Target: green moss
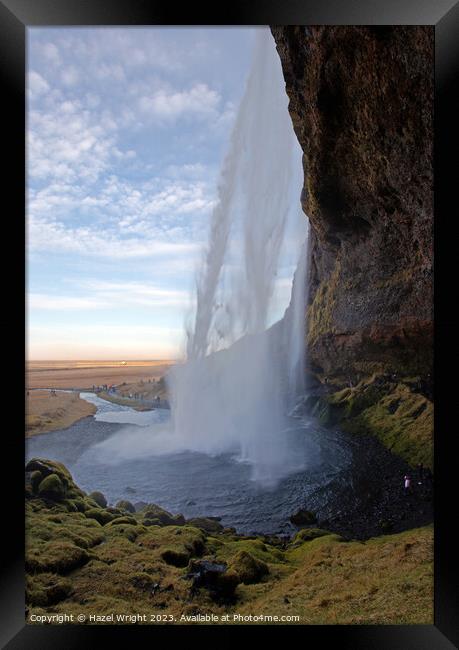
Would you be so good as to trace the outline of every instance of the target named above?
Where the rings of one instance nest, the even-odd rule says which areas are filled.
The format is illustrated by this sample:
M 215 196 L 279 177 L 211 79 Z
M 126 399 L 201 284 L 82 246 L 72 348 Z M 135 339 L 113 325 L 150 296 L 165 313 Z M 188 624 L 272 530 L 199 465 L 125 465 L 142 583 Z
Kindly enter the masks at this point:
M 121 500 L 116 504 L 116 508 L 121 509 L 119 510 L 124 510 L 131 513 L 135 513 L 135 508 L 133 504 L 130 501 L 126 500 Z
M 90 559 L 87 551 L 72 543 L 67 541 L 62 541 L 58 539 L 57 541 L 51 541 L 35 547 L 29 548 L 26 557 L 26 570 L 29 572 L 50 572 L 64 574 L 68 573 L 76 568 L 80 567 Z
M 43 606 L 41 607 L 51 606 L 67 598 L 72 591 L 71 582 L 67 579 L 52 573 L 43 573 L 39 574 L 26 576 L 26 603 L 33 606 Z
M 337 535 L 311 528 L 302 529 L 285 549 L 275 538 L 248 537 L 222 532 L 215 537 L 201 529 L 187 525 L 166 525 L 145 527 L 138 523 L 142 515 L 132 516 L 95 508 L 115 518 L 104 526 L 80 512 L 68 512 L 64 503 L 51 502 L 34 496 L 26 501 L 26 541 L 27 601 L 30 613 L 100 613 L 131 614 L 158 612 L 172 613 L 179 620 L 181 613 L 213 612 L 218 613 L 265 613 L 282 612 L 299 615 L 301 620 L 309 623 L 432 622 L 432 527 L 360 542 L 347 542 Z M 228 569 L 216 578 L 219 584 L 190 593 L 191 583 L 186 579 L 188 562 L 191 567 L 196 558 L 226 563 Z M 405 417 L 419 417 L 419 405 L 400 402 L 397 406 Z M 124 517 L 137 523 L 119 523 Z M 350 392 L 339 396 L 344 401 Z
M 355 387 L 341 390 L 321 398 L 315 408 L 314 414 L 323 426 L 331 426 L 337 424 L 345 431 L 356 434 L 375 435 L 384 445 L 403 458 L 413 466 L 421 462 L 427 467 L 433 468 L 433 403 L 423 395 L 412 390 L 412 382 L 408 380 L 395 383 L 375 374 L 368 379 L 363 380 Z
M 112 521 L 117 517 L 103 509 L 98 509 L 94 508 L 85 511 L 84 515 L 88 518 L 94 519 L 102 525 L 107 524 Z
M 117 519 L 106 525 L 104 529 L 106 532 L 106 537 L 109 538 L 113 536 L 122 536 L 126 538 L 130 541 L 134 541 L 136 538 L 146 530 L 145 527 L 137 525 L 137 523 L 127 522 L 122 522 Z
M 341 263 L 337 259 L 335 267 L 329 278 L 321 282 L 308 309 L 308 318 L 307 316 L 308 330 L 307 337 L 309 346 L 313 346 L 320 337 L 334 332 L 333 323 L 333 314 L 336 302 L 341 270 Z
M 278 563 L 284 561 L 284 553 L 273 546 L 266 544 L 259 539 L 251 539 L 241 538 L 234 541 L 230 539 L 217 546 L 213 546 L 217 559 L 220 561 L 228 562 L 241 551 L 245 551 L 253 557 L 266 563 Z M 209 538 L 206 543 L 207 548 L 215 542 L 215 538 Z
M 255 558 L 249 553 L 247 551 L 241 550 L 233 557 L 230 563 L 230 568 L 239 576 L 240 582 L 247 584 L 257 583 L 262 578 L 270 572 L 267 564 L 261 560 Z
M 104 495 L 99 491 L 94 491 L 89 494 L 89 497 L 98 505 L 102 508 L 106 508 L 107 504 L 107 501 Z
M 36 493 L 38 490 L 39 485 L 43 479 L 43 476 L 41 472 L 37 470 L 36 470 L 31 473 L 30 478 L 31 486 L 34 493 Z
M 208 533 L 213 534 L 218 533 L 223 530 L 223 527 L 217 520 L 209 518 L 201 517 L 196 518 L 188 519 L 187 524 L 201 529 Z
M 61 480 L 57 474 L 49 474 L 39 483 L 38 488 L 38 492 L 39 496 L 52 500 L 58 501 L 63 499 L 65 495 L 65 488 Z
M 161 525 L 171 525 L 173 526 L 186 524 L 183 515 L 173 515 L 156 504 L 149 504 L 141 510 L 144 517 L 145 525 L 157 525 L 157 521 Z
M 296 546 L 308 541 L 327 535 L 332 534 L 327 531 L 321 529 L 315 528 L 304 528 L 295 534 L 291 542 L 290 546 Z
M 188 564 L 191 556 L 190 552 L 183 549 L 182 550 L 170 549 L 166 549 L 161 552 L 161 557 L 166 563 L 176 567 L 186 567 Z

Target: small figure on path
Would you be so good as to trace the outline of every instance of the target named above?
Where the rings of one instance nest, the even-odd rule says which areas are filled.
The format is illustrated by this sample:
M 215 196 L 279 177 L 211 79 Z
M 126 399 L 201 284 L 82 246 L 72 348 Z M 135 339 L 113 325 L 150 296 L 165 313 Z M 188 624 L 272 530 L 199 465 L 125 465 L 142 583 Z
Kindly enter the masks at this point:
M 404 487 L 406 492 L 410 492 L 411 490 L 411 478 L 409 475 L 405 475 L 404 478 Z

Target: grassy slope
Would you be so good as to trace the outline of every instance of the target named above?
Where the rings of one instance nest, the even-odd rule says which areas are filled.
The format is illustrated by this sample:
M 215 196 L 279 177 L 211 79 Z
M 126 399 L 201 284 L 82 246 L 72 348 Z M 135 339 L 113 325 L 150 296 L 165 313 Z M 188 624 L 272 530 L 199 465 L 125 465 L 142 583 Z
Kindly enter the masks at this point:
M 433 468 L 433 425 L 434 409 L 433 404 L 428 398 L 416 391 L 417 378 L 408 378 L 404 380 L 390 381 L 385 376 L 374 375 L 355 386 L 336 391 L 319 400 L 315 406 L 315 413 L 323 425 L 339 424 L 341 428 L 352 433 L 372 434 L 379 438 L 387 447 L 413 465 L 421 462 L 427 467 Z
M 56 393 L 56 396 L 50 396 L 50 391 L 32 390 L 27 398 L 26 415 L 26 436 L 28 437 L 37 434 L 60 429 L 66 428 L 82 418 L 92 415 L 96 412 L 96 407 L 81 399 L 77 393 Z
M 144 513 L 132 514 L 115 509 L 102 508 L 76 487 L 63 466 L 47 462 L 66 488 L 60 498 L 44 499 L 37 494 L 41 477 L 32 476 L 32 485 L 27 490 L 26 510 L 27 514 L 27 601 L 30 613 L 117 614 L 151 613 L 184 614 L 226 613 L 300 615 L 300 623 L 433 623 L 432 547 L 434 531 L 428 527 L 359 542 L 344 542 L 339 536 L 320 531 L 303 530 L 284 548 L 279 541 L 237 536 L 229 531 L 211 534 L 190 525 L 148 525 Z M 198 557 L 227 562 L 229 572 L 238 576 L 234 602 L 224 604 L 215 601 L 204 588 L 191 598 L 189 580 L 185 579 L 188 563 Z M 246 561 L 258 563 L 270 572 L 255 579 L 253 584 L 243 583 Z

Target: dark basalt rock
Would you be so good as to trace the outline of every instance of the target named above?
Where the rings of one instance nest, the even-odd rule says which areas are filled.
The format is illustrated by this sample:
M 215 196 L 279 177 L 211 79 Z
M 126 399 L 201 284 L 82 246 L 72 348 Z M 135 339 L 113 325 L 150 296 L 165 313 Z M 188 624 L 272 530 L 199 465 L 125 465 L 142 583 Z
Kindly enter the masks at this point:
M 301 509 L 290 517 L 290 522 L 298 527 L 303 526 L 311 525 L 317 522 L 317 519 L 315 514 L 307 510 Z
M 432 365 L 433 305 L 433 62 L 434 48 L 433 29 L 429 26 L 310 26 L 306 32 L 302 26 L 272 27 L 283 70 L 293 125 L 303 152 L 305 178 L 302 205 L 310 221 L 308 309 L 308 357 L 311 368 L 320 379 L 348 385 L 376 372 L 394 372 L 406 376 L 420 376 L 427 392 Z
M 241 580 L 238 574 L 227 567 L 227 564 L 203 560 L 189 562 L 189 571 L 185 578 L 192 579 L 192 584 L 191 591 L 193 595 L 199 588 L 203 587 L 209 590 L 211 596 L 216 600 L 222 600 L 234 598 L 234 591 Z

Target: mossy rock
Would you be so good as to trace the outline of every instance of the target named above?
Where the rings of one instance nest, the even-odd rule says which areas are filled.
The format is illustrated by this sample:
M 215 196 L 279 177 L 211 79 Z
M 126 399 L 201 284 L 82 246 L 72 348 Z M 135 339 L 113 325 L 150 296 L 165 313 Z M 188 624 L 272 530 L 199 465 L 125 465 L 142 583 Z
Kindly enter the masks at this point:
M 142 520 L 142 524 L 145 526 L 149 527 L 154 526 L 163 526 L 163 525 L 159 519 L 155 517 L 151 518 L 147 517 Z
M 138 525 L 130 523 L 119 523 L 118 520 L 113 520 L 115 521 L 111 522 L 104 527 L 104 531 L 106 531 L 107 538 L 119 537 L 123 537 L 127 539 L 131 542 L 134 542 L 138 536 L 146 530 L 143 526 Z
M 37 493 L 39 485 L 43 479 L 43 475 L 39 470 L 35 470 L 30 473 L 30 482 L 32 489 L 33 493 Z
M 187 520 L 187 525 L 202 529 L 205 533 L 213 534 L 221 532 L 225 528 L 215 519 L 202 517 L 198 517 Z
M 87 518 L 97 520 L 101 525 L 105 525 L 114 520 L 117 517 L 103 509 L 97 509 L 95 508 L 93 509 L 86 510 L 84 514 Z
M 136 511 L 134 506 L 130 501 L 126 500 L 122 500 L 117 503 L 115 507 L 120 510 L 123 510 L 131 513 L 135 513 L 135 511 Z
M 69 511 L 76 511 L 82 513 L 83 513 L 89 508 L 84 499 L 78 498 L 76 499 L 66 499 L 66 503 L 68 507 Z
M 57 474 L 65 484 L 72 484 L 74 485 L 72 477 L 68 469 L 60 462 L 37 458 L 32 458 L 26 465 L 25 469 L 27 472 L 40 471 L 43 477 L 44 478 L 51 474 Z
M 115 516 L 107 526 L 109 527 L 114 525 L 123 524 L 137 525 L 139 523 L 136 519 L 135 517 L 127 515 L 123 515 L 121 516 Z
M 88 562 L 90 557 L 87 551 L 68 541 L 57 540 L 48 542 L 36 548 L 29 549 L 26 555 L 26 570 L 29 572 L 49 572 L 62 574 L 66 574 L 77 568 L 82 566 Z
M 262 578 L 269 573 L 269 566 L 264 562 L 255 558 L 249 553 L 243 550 L 241 550 L 235 555 L 230 564 L 230 568 L 239 576 L 241 582 L 245 584 L 251 584 L 259 582 L 261 578 Z
M 189 552 L 185 550 L 170 549 L 166 549 L 161 552 L 161 558 L 169 565 L 177 567 L 186 567 L 188 564 L 191 556 Z
M 331 534 L 331 533 L 325 530 L 317 528 L 304 528 L 296 533 L 292 539 L 291 545 L 295 546 L 314 539 Z
M 185 525 L 185 519 L 182 514 L 174 515 L 155 504 L 149 504 L 143 508 L 141 512 L 143 513 L 145 521 L 145 525 L 148 525 L 147 521 L 159 521 L 161 525 Z
M 65 498 L 65 488 L 61 480 L 57 474 L 49 474 L 39 483 L 38 488 L 38 493 L 40 497 L 48 499 L 55 501 L 59 501 Z
M 104 495 L 99 491 L 94 491 L 89 494 L 89 497 L 98 505 L 102 508 L 106 508 L 108 504 L 106 499 Z

